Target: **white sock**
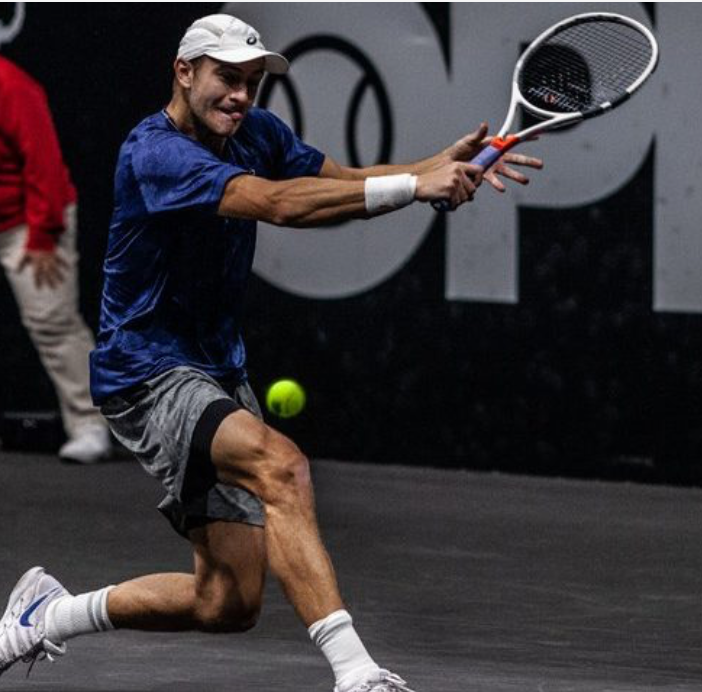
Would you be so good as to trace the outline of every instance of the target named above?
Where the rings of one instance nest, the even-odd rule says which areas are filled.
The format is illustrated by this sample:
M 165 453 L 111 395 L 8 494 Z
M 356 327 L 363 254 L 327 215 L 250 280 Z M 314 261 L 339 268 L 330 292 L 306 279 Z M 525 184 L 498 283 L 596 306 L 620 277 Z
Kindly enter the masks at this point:
M 352 689 L 356 685 L 377 677 L 380 669 L 368 653 L 353 627 L 351 615 L 345 609 L 334 612 L 325 618 L 313 624 L 308 631 L 313 642 L 320 648 L 332 667 L 337 687 L 340 692 L 345 692 Z
M 114 586 L 108 586 L 100 590 L 75 596 L 67 595 L 58 598 L 47 607 L 46 616 L 46 637 L 53 643 L 60 644 L 74 637 L 84 634 L 101 632 L 114 629 L 109 619 L 107 608 L 107 596 Z

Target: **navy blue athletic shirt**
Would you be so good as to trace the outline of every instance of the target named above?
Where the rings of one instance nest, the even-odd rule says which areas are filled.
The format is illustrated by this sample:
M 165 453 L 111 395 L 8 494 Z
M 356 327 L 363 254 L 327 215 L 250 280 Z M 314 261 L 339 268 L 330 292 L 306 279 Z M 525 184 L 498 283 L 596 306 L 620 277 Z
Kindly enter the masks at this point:
M 264 110 L 251 109 L 236 134 L 229 140 L 221 157 L 179 131 L 163 111 L 146 119 L 131 132 L 120 151 L 115 178 L 115 205 L 109 232 L 97 349 L 91 353 L 91 388 L 94 401 L 99 406 L 112 395 L 135 386 L 156 375 L 180 365 L 192 366 L 219 380 L 246 380 L 245 351 L 241 333 L 244 295 L 253 260 L 256 234 L 256 222 L 218 216 L 217 210 L 227 182 L 234 176 L 251 173 L 272 180 L 318 175 L 324 160 L 323 154 L 299 140 L 281 120 Z

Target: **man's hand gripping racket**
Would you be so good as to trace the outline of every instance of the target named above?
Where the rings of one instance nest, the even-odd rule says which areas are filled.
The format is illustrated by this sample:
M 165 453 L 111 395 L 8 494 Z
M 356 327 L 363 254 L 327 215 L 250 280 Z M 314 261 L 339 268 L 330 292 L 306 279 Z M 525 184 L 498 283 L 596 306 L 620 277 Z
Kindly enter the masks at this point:
M 511 101 L 505 121 L 496 137 L 470 162 L 486 171 L 515 146 L 542 133 L 579 122 L 611 111 L 635 93 L 655 70 L 658 60 L 658 47 L 655 38 L 648 28 L 633 19 L 618 14 L 597 12 L 577 15 L 561 21 L 538 36 L 523 53 L 514 69 Z M 541 121 L 514 134 L 509 134 L 519 107 Z M 439 211 L 452 211 L 454 207 L 450 200 L 442 199 L 432 201 L 432 206 Z

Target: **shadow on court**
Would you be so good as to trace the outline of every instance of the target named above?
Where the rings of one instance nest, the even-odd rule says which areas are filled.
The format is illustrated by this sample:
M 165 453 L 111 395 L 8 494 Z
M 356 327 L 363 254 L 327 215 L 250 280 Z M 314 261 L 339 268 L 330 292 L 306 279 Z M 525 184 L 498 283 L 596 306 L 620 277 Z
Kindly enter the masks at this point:
M 403 675 L 417 692 L 580 692 L 699 691 L 702 687 L 702 490 L 556 480 L 316 461 L 314 469 L 323 535 L 338 569 L 343 592 L 365 644 L 380 663 Z M 62 466 L 52 457 L 0 454 L 0 609 L 21 572 L 35 564 L 43 565 L 75 593 L 146 573 L 190 570 L 189 548 L 158 514 L 159 486 L 132 461 L 85 468 Z M 38 663 L 28 681 L 20 664 L 0 679 L 0 690 L 60 690 L 64 692 L 272 692 L 331 691 L 333 685 L 327 666 L 288 607 L 275 583 L 270 581 L 262 621 L 254 631 L 241 635 L 109 633 L 71 641 L 68 655 L 54 664 Z

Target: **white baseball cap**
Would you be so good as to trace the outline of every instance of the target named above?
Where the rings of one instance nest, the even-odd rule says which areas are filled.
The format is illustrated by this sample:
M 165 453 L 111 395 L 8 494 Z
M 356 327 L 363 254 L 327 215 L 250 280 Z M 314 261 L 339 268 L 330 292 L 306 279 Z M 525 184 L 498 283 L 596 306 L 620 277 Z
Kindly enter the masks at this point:
M 186 60 L 192 60 L 205 55 L 214 59 L 229 63 L 240 63 L 264 57 L 266 71 L 273 74 L 285 74 L 289 68 L 289 63 L 282 55 L 266 50 L 260 35 L 253 27 L 230 15 L 216 14 L 203 17 L 195 21 L 186 31 L 180 43 L 177 57 Z

